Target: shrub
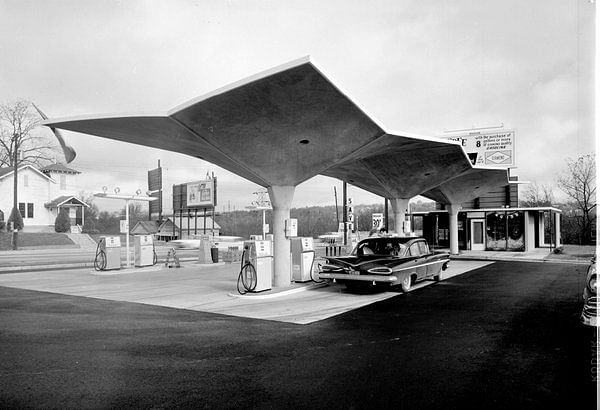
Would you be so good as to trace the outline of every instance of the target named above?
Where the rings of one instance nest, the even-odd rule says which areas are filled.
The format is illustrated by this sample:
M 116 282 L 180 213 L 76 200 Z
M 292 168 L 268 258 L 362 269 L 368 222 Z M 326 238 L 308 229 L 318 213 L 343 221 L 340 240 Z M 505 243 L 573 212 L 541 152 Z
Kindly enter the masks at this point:
M 69 232 L 71 224 L 70 225 L 70 220 L 68 212 L 64 209 L 62 209 L 59 213 L 55 221 L 55 231 L 59 233 Z
M 11 214 L 8 220 L 8 223 L 10 223 L 12 227 L 12 229 L 22 230 L 24 226 L 23 219 L 21 213 L 16 208 L 12 208 Z
M 562 254 L 564 253 L 564 249 L 561 245 L 560 247 L 554 248 L 553 251 L 554 254 Z

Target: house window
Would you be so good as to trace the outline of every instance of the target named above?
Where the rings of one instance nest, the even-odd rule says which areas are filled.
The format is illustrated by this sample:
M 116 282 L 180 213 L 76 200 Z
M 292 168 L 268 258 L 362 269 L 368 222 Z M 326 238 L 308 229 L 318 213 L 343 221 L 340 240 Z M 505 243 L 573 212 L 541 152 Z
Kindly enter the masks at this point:
M 28 187 L 29 186 L 28 183 L 28 175 L 23 175 L 23 185 L 24 187 Z
M 66 190 L 66 175 L 60 175 L 60 190 Z
M 33 218 L 34 216 L 34 204 L 32 203 L 24 203 L 20 202 L 18 205 L 18 208 L 22 218 Z

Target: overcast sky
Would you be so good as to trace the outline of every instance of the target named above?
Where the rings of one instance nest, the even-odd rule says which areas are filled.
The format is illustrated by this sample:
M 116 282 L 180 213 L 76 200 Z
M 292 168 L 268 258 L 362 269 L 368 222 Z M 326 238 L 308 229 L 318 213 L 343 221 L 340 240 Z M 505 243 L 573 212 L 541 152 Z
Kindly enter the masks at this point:
M 163 112 L 193 98 L 266 69 L 310 54 L 329 76 L 386 129 L 440 137 L 445 130 L 501 125 L 516 130 L 517 174 L 521 180 L 552 183 L 567 159 L 594 151 L 593 82 L 595 2 L 588 0 L 342 1 L 260 1 L 244 0 L 200 1 L 0 0 L 0 103 L 22 98 L 32 100 L 51 118 L 104 113 L 141 112 Z M 209 171 L 219 177 L 219 210 L 249 205 L 259 187 L 209 163 L 181 155 L 64 131 L 64 136 L 79 154 L 71 166 L 82 172 L 81 191 L 100 192 L 102 186 L 120 187 L 122 193 L 146 190 L 146 171 L 155 167 L 159 158 L 164 169 L 165 204 L 170 204 L 170 185 L 202 179 Z M 292 205 L 334 204 L 333 185 L 341 192 L 340 181 L 317 176 L 298 187 Z M 348 188 L 356 203 L 373 203 L 384 200 L 352 187 Z M 96 202 L 104 209 L 112 204 Z

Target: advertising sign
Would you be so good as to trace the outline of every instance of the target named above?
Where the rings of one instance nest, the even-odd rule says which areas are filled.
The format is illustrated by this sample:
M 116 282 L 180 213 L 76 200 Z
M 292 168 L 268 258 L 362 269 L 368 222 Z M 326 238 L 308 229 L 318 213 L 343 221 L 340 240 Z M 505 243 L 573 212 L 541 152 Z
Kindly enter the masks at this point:
M 463 134 L 454 134 L 451 136 L 443 136 L 442 138 L 460 142 L 473 165 L 479 166 L 513 167 L 516 165 L 515 156 L 515 130 L 502 130 L 500 131 L 476 131 Z
M 383 213 L 373 213 L 372 216 L 372 228 L 376 229 L 380 229 L 384 227 L 384 217 Z
M 186 203 L 188 207 L 212 207 L 214 204 L 213 200 L 214 198 L 214 188 L 213 179 L 209 179 L 190 183 L 187 184 Z
M 129 227 L 126 220 L 120 220 L 120 233 L 126 233 L 129 231 Z

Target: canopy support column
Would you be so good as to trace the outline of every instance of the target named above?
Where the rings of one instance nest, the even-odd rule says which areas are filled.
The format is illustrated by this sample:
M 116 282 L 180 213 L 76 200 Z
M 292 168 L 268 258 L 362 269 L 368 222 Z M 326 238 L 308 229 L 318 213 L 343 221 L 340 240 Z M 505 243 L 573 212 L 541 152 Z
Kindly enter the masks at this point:
M 398 235 L 403 236 L 408 236 L 404 231 L 403 227 L 406 215 L 408 209 L 409 203 L 410 198 L 394 198 L 390 199 L 395 221 L 395 231 Z
M 273 231 L 274 241 L 273 245 L 274 253 L 274 265 L 272 282 L 272 286 L 277 287 L 288 287 L 291 283 L 290 240 L 286 237 L 285 226 L 286 220 L 290 218 L 290 210 L 295 188 L 295 186 L 270 186 L 268 191 L 273 211 Z
M 458 255 L 459 251 L 458 242 L 458 213 L 461 208 L 461 204 L 455 203 L 453 204 L 446 204 L 446 208 L 448 212 L 449 216 L 449 227 L 450 249 L 450 254 L 454 255 Z

